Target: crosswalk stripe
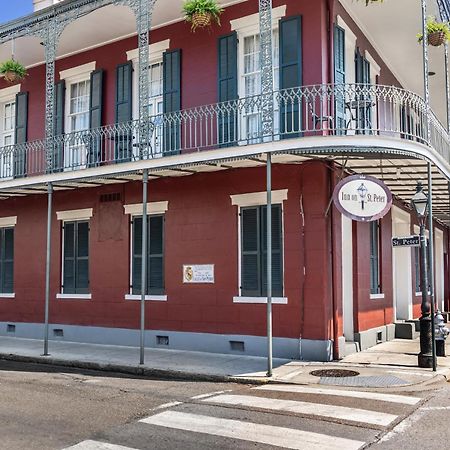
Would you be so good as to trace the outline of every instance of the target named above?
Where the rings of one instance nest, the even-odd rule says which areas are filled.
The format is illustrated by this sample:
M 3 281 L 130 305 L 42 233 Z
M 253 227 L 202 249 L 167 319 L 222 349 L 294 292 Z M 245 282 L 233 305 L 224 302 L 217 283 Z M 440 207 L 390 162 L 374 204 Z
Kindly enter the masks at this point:
M 357 398 L 373 400 L 410 405 L 414 405 L 421 401 L 422 398 L 399 395 L 362 391 L 354 391 L 331 389 L 326 389 L 303 386 L 295 385 L 265 385 L 252 388 L 257 390 L 272 391 L 305 394 L 312 394 L 336 396 Z
M 387 426 L 397 418 L 396 415 L 354 408 L 306 402 L 241 395 L 219 395 L 202 401 L 205 402 L 230 405 L 281 411 L 325 417 L 381 426 Z
M 364 446 L 364 442 L 287 428 L 228 419 L 172 411 L 168 411 L 140 420 L 144 423 L 169 428 L 231 438 L 248 441 L 291 449 L 326 450 L 334 450 L 338 448 L 349 450 L 356 450 Z
M 62 450 L 137 450 L 137 449 L 129 447 L 101 442 L 99 441 L 87 440 L 80 443 L 70 447 L 66 448 Z

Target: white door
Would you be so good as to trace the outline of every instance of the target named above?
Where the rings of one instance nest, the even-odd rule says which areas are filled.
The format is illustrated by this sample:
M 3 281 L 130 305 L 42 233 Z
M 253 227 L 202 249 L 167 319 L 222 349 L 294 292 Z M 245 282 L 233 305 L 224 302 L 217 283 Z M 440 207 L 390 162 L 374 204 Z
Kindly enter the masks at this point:
M 343 308 L 343 320 L 344 336 L 347 341 L 354 341 L 353 305 L 353 267 L 352 220 L 342 215 L 342 286 Z
M 397 247 L 392 250 L 394 297 L 394 304 L 396 320 L 407 320 L 413 318 L 412 297 L 413 296 L 412 289 L 411 256 L 411 247 Z M 394 237 L 409 236 L 411 233 L 410 214 L 394 206 L 392 208 L 392 232 Z

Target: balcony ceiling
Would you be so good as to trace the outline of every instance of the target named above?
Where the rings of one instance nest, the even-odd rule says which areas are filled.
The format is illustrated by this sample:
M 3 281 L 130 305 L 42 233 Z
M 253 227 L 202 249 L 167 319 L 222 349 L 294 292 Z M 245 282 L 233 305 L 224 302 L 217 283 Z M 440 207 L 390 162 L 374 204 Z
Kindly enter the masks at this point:
M 416 34 L 422 30 L 421 0 L 386 0 L 381 4 L 372 4 L 366 7 L 364 1 L 346 0 L 340 0 L 348 12 L 369 38 L 372 44 L 403 86 L 407 89 L 422 95 L 424 91 L 423 84 L 423 65 L 422 46 L 417 43 Z M 430 78 L 430 84 L 431 106 L 443 124 L 446 124 L 445 78 L 444 51 L 443 47 L 436 48 L 429 46 L 430 70 L 437 74 Z M 436 0 L 428 0 L 428 15 L 438 16 L 438 9 Z
M 136 23 L 134 14 L 130 8 L 123 6 L 108 6 L 94 11 L 70 24 L 65 30 L 61 38 L 57 52 L 58 57 L 72 54 L 84 49 L 88 49 L 103 43 L 119 40 L 136 33 Z M 15 57 L 28 67 L 44 63 L 44 49 L 37 38 L 19 38 L 15 44 Z M 183 0 L 158 0 L 153 13 L 152 28 L 157 28 L 182 20 L 182 8 Z M 11 43 L 0 46 L 0 60 L 8 59 L 11 55 Z M 247 0 L 217 0 L 224 6 L 242 2 Z

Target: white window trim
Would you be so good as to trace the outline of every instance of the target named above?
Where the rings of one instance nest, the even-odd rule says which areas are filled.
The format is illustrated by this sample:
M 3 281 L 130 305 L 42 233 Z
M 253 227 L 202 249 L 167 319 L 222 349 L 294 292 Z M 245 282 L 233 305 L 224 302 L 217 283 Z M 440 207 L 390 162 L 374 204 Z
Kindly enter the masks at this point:
M 93 208 L 89 208 L 85 209 L 69 210 L 64 211 L 60 211 L 56 212 L 57 216 L 57 220 L 64 221 L 78 221 L 89 220 L 93 215 Z
M 385 294 L 383 293 L 379 293 L 377 294 L 370 294 L 370 298 L 371 300 L 374 299 L 383 299 L 385 298 Z
M 338 15 L 337 18 L 337 25 L 345 30 L 345 37 L 346 41 L 349 40 L 349 43 L 353 44 L 353 47 L 357 46 L 356 45 L 357 37 L 355 34 L 343 19 L 342 17 Z
M 244 194 L 230 195 L 232 205 L 235 205 L 241 207 L 245 207 L 267 205 L 267 194 L 266 190 L 261 192 L 248 193 Z M 276 190 L 272 191 L 272 204 L 279 204 L 288 199 L 288 189 L 284 189 L 282 190 Z
M 71 294 L 57 293 L 56 297 L 57 299 L 76 300 L 91 300 L 92 298 L 92 294 Z
M 92 61 L 92 62 L 61 71 L 60 72 L 60 80 L 64 80 L 68 83 L 72 83 L 86 79 L 90 76 L 90 73 L 96 70 L 96 61 Z
M 164 214 L 168 209 L 168 201 L 163 201 L 159 202 L 151 202 L 147 203 L 147 215 L 153 215 Z M 130 215 L 138 215 L 142 216 L 143 212 L 143 204 L 141 203 L 139 204 L 130 204 L 124 205 L 125 214 Z
M 380 76 L 381 71 L 381 67 L 379 65 L 367 50 L 365 50 L 365 56 L 366 60 L 370 63 L 371 72 L 370 77 L 371 75 L 371 80 L 376 78 L 374 77 L 376 76 Z
M 259 33 L 259 12 L 254 14 L 250 15 L 236 19 L 230 21 L 232 31 L 238 31 L 238 33 L 249 34 L 254 34 Z M 283 5 L 272 9 L 272 28 L 277 27 L 279 19 L 286 16 L 286 5 Z
M 18 84 L 13 86 L 2 89 L 0 89 L 0 103 L 4 103 L 9 102 L 15 99 L 16 95 L 21 92 L 21 84 Z
M 151 301 L 166 302 L 167 300 L 167 295 L 146 295 L 145 298 L 146 301 Z M 125 300 L 130 301 L 137 301 L 141 300 L 141 295 L 128 294 L 126 295 L 125 296 Z
M 0 299 L 14 299 L 15 297 L 15 293 L 0 293 Z
M 250 304 L 267 304 L 267 297 L 250 297 L 236 296 L 234 297 L 233 298 L 233 303 Z M 281 304 L 285 305 L 288 304 L 288 298 L 286 297 L 273 297 L 272 299 L 272 303 L 275 304 Z
M 0 228 L 4 228 L 13 227 L 17 224 L 17 216 L 12 216 L 8 217 L 1 217 L 0 220 Z
M 162 58 L 162 53 L 163 53 L 170 48 L 170 39 L 165 39 L 167 40 L 160 41 L 149 45 L 149 61 Z M 134 62 L 132 63 L 137 63 L 139 58 L 139 48 L 137 48 L 126 52 L 127 60 Z

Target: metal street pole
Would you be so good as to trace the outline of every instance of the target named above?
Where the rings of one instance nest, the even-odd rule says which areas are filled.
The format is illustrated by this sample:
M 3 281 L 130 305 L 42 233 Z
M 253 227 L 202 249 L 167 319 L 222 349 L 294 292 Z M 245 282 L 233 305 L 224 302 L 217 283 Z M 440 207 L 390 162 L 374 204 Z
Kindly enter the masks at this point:
M 267 359 L 268 357 L 267 363 L 268 367 L 266 376 L 271 377 L 273 372 L 273 343 L 272 341 L 273 337 L 272 326 L 272 167 L 271 154 L 267 152 L 267 208 L 266 233 L 267 265 Z
M 143 365 L 145 357 L 144 353 L 145 351 L 145 306 L 147 287 L 147 263 L 148 255 L 147 240 L 148 228 L 147 224 L 148 222 L 147 213 L 148 191 L 148 169 L 144 169 L 143 174 L 143 200 L 142 223 L 142 248 L 141 271 L 141 290 L 140 313 L 140 364 Z
M 429 161 L 427 165 L 428 175 L 428 217 L 429 239 L 429 248 L 428 252 L 429 260 L 428 264 L 429 274 L 428 272 L 429 280 L 430 299 L 431 309 L 431 328 L 433 367 L 433 371 L 436 371 L 437 367 L 435 332 L 435 305 L 434 266 L 434 237 L 433 214 L 432 189 L 432 171 L 431 164 Z
M 46 258 L 45 286 L 45 301 L 44 324 L 44 350 L 43 355 L 48 357 L 49 325 L 49 311 L 50 289 L 50 282 L 51 260 L 51 233 L 52 211 L 52 205 L 53 187 L 52 183 L 48 183 L 48 202 L 47 215 Z

